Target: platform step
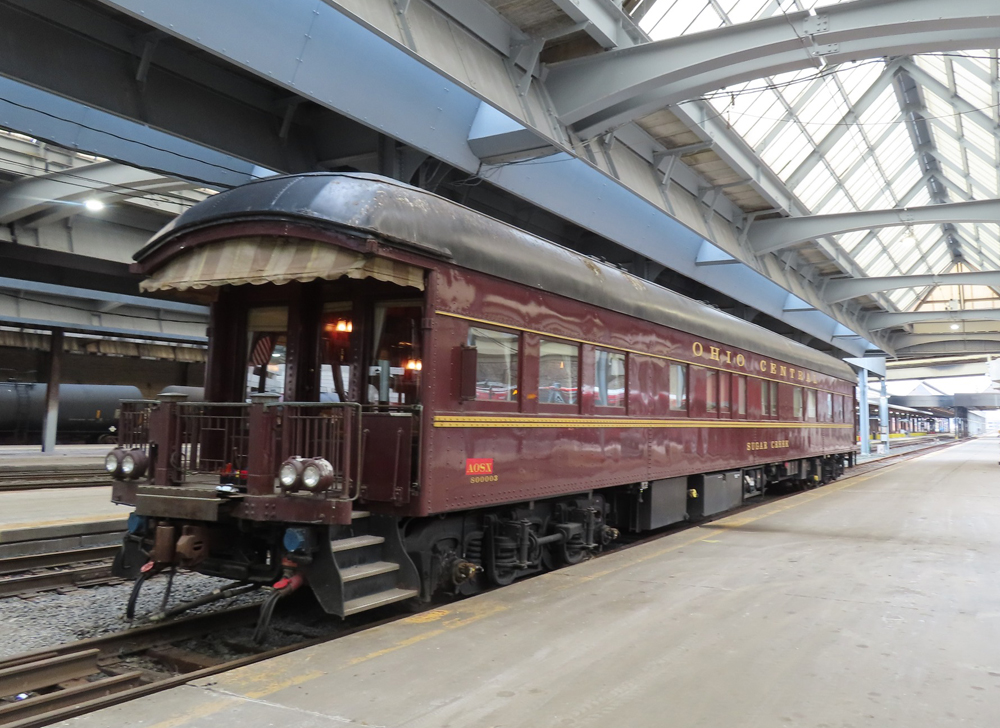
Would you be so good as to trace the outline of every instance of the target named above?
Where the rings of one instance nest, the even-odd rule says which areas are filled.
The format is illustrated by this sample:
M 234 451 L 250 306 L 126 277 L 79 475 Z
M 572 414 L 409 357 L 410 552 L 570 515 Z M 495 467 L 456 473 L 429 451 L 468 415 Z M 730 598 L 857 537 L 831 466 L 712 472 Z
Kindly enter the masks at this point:
M 344 616 L 348 616 L 353 614 L 372 609 L 408 599 L 416 596 L 420 593 L 416 590 L 399 589 L 398 588 L 384 591 L 350 600 L 344 603 Z
M 382 544 L 386 540 L 382 536 L 362 535 L 359 536 L 335 540 L 331 542 L 331 551 L 334 553 L 371 546 Z
M 352 520 L 356 520 L 366 518 L 370 516 L 372 512 L 365 510 L 353 510 L 351 516 Z
M 342 569 L 341 574 L 344 582 L 348 582 L 400 570 L 399 564 L 385 561 L 379 561 L 371 563 L 358 565 Z

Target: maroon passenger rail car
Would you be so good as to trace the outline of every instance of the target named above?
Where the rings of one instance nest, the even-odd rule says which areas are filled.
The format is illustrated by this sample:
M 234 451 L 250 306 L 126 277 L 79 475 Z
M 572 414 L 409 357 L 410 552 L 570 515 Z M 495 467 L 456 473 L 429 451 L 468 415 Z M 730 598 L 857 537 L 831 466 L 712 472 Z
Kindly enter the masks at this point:
M 185 402 L 182 395 L 126 404 L 119 447 L 107 457 L 117 502 L 136 506 L 117 570 L 144 577 L 179 566 L 248 583 L 275 585 L 275 596 L 307 583 L 327 610 L 342 616 L 442 589 L 465 593 L 584 558 L 626 531 L 647 530 L 728 510 L 776 483 L 818 485 L 839 476 L 854 452 L 853 372 L 844 362 L 419 189 L 368 175 L 314 174 L 269 178 L 215 196 L 184 213 L 135 256 L 147 291 L 185 291 L 213 306 L 205 402 Z

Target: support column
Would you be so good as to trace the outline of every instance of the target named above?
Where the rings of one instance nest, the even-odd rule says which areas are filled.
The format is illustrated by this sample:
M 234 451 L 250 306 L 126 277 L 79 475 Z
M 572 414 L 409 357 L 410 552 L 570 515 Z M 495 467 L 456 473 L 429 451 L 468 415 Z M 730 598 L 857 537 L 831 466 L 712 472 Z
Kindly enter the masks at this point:
M 870 456 L 870 438 L 869 415 L 868 388 L 868 373 L 866 369 L 862 368 L 859 372 L 858 378 L 859 398 L 859 431 L 861 456 Z
M 879 411 L 881 437 L 883 444 L 883 452 L 888 454 L 890 441 L 887 388 L 887 382 L 885 376 L 881 380 Z
M 60 367 L 63 354 L 64 338 L 64 332 L 60 329 L 53 329 L 50 338 L 50 349 L 49 368 L 45 401 L 45 412 L 42 433 L 42 452 L 51 454 L 55 451 L 59 406 Z

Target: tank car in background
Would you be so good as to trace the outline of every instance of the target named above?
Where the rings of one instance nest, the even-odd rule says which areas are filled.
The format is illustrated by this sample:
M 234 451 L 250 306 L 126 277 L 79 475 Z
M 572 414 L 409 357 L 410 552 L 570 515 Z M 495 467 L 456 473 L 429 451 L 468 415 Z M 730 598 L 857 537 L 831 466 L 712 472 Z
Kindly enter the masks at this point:
M 853 371 L 836 359 L 417 188 L 369 175 L 313 174 L 261 180 L 212 197 L 181 215 L 135 256 L 147 291 L 196 290 L 214 296 L 204 403 L 173 396 L 124 411 L 120 447 L 108 456 L 115 501 L 136 507 L 117 571 L 147 577 L 177 567 L 273 587 L 272 600 L 306 583 L 327 611 L 342 616 L 438 591 L 467 593 L 588 557 L 625 532 L 640 532 L 729 510 L 777 483 L 818 485 L 839 476 L 855 452 Z
M 59 388 L 59 412 L 57 424 L 58 441 L 62 443 L 97 442 L 114 443 L 117 439 L 115 431 L 118 420 L 121 400 L 139 399 L 142 395 L 138 388 L 130 386 L 79 384 L 62 384 Z M 46 406 L 47 385 L 43 383 L 0 382 L 0 444 L 24 444 L 40 442 Z

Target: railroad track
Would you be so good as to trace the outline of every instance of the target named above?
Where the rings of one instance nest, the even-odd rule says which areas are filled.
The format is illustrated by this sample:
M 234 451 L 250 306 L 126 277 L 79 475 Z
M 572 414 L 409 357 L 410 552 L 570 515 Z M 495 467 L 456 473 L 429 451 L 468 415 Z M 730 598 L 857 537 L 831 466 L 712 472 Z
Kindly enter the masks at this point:
M 50 468 L 33 467 L 29 468 L 0 468 L 0 492 L 6 491 L 56 488 L 107 486 L 111 484 L 108 474 L 102 467 L 56 467 Z
M 35 528 L 16 529 L 0 532 L 0 599 L 66 587 L 88 586 L 120 581 L 111 576 L 112 561 L 120 545 L 124 524 L 120 519 L 102 522 L 60 524 Z
M 22 595 L 65 587 L 77 587 L 119 582 L 111 573 L 112 560 L 119 547 L 114 545 L 0 559 L 0 598 Z
M 254 604 L 141 627 L 12 657 L 0 661 L 0 726 L 7 728 L 36 728 L 158 692 L 190 681 L 254 663 L 392 621 L 412 613 L 396 609 L 392 616 L 379 620 L 348 619 L 344 622 L 330 620 L 328 635 L 305 638 L 279 648 L 267 649 L 254 646 L 249 635 L 259 613 L 259 605 Z M 224 640 L 231 650 L 242 649 L 249 653 L 234 659 L 228 659 L 190 649 L 189 642 L 209 637 L 214 641 Z M 232 636 L 242 628 L 242 637 Z

